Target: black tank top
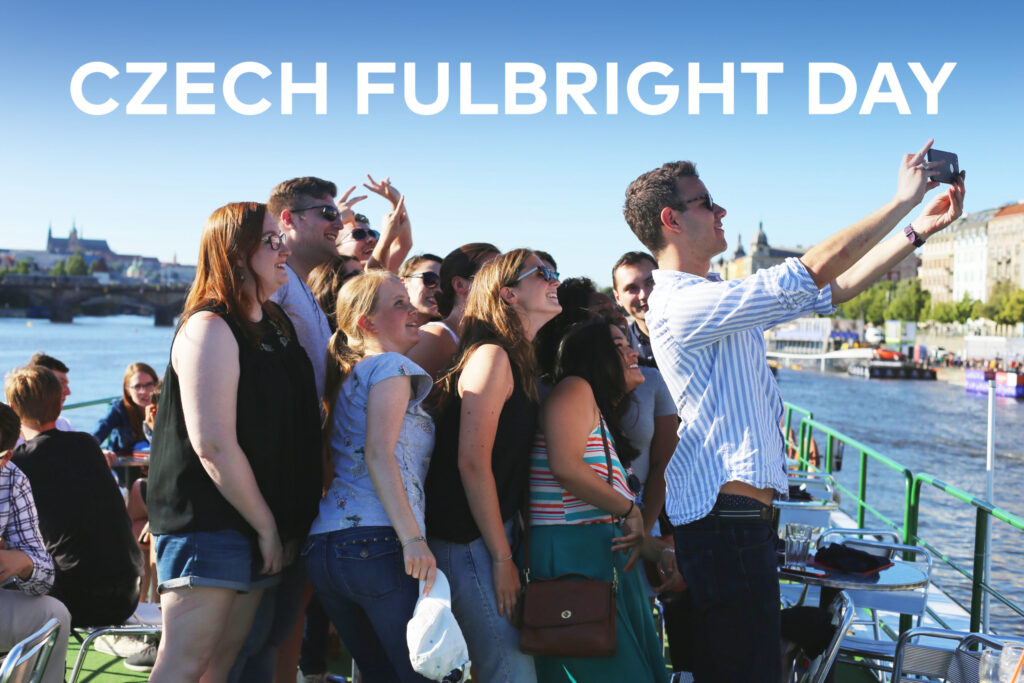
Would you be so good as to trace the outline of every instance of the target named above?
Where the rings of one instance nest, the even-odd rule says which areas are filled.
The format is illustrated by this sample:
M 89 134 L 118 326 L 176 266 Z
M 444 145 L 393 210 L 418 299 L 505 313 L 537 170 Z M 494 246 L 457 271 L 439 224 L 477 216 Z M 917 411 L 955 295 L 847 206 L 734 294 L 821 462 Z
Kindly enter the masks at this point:
M 320 417 L 312 367 L 308 357 L 300 345 L 291 322 L 275 303 L 263 304 L 279 313 L 280 322 L 265 312 L 255 340 L 246 336 L 236 322 L 221 310 L 211 309 L 228 324 L 239 347 L 239 377 L 237 393 L 236 430 L 238 444 L 248 459 L 260 491 L 274 516 L 282 542 L 304 538 L 317 512 L 321 492 Z M 178 376 L 169 362 L 164 377 L 152 444 L 147 501 L 151 530 L 157 534 L 235 529 L 253 537 L 254 531 L 235 508 L 223 497 L 202 465 L 188 437 L 183 416 Z
M 472 516 L 458 468 L 458 447 L 461 406 L 461 398 L 456 394 L 448 403 L 437 421 L 435 446 L 426 482 L 426 523 L 428 536 L 459 543 L 469 543 L 480 537 L 481 533 Z M 501 515 L 503 522 L 512 517 L 523 505 L 528 484 L 530 451 L 537 424 L 537 405 L 525 393 L 518 368 L 512 364 L 514 387 L 500 414 L 492 452 L 491 465 L 496 485 Z

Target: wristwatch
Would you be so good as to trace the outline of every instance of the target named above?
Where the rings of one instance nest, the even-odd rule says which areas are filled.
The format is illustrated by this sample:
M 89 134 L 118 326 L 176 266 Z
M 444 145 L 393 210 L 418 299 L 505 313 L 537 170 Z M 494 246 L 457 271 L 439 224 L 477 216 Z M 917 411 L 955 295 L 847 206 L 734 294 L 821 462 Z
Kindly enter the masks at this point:
M 913 228 L 912 224 L 908 224 L 904 229 L 904 233 L 909 241 L 912 243 L 915 248 L 920 247 L 925 243 L 925 239 L 920 236 Z

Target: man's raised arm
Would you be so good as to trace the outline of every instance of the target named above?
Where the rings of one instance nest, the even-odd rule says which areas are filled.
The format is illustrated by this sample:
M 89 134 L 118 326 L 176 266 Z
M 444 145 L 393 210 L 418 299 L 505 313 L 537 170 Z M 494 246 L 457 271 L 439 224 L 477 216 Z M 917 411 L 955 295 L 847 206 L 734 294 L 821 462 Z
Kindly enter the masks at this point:
M 836 305 L 848 301 L 866 289 L 912 252 L 916 247 L 903 231 L 899 231 L 876 246 L 832 283 L 832 304 Z M 915 233 L 923 240 L 947 227 L 962 214 L 965 186 L 965 172 L 961 172 L 960 180 L 944 193 L 936 197 L 911 224 Z
M 808 250 L 800 259 L 819 288 L 835 280 L 859 261 L 904 217 L 922 200 L 926 192 L 937 187 L 939 183 L 931 179 L 942 162 L 927 162 L 923 160 L 934 140 L 929 140 L 918 153 L 904 155 L 899 168 L 897 191 L 893 198 L 883 206 L 864 218 L 825 239 Z

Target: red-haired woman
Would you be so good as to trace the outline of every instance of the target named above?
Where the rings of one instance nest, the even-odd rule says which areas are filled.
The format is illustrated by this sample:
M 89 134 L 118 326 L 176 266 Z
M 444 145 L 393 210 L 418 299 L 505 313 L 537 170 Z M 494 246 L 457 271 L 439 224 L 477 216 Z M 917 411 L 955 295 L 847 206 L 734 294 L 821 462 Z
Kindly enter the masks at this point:
M 153 450 L 159 454 L 151 468 L 147 499 L 152 532 L 157 535 L 157 563 L 164 631 L 151 681 L 224 681 L 250 628 L 262 592 L 289 561 L 317 511 L 321 485 L 319 417 L 312 367 L 285 313 L 267 298 L 288 279 L 285 262 L 290 252 L 273 219 L 260 203 L 235 203 L 216 210 L 208 220 L 201 239 L 198 270 L 173 342 L 154 431 Z

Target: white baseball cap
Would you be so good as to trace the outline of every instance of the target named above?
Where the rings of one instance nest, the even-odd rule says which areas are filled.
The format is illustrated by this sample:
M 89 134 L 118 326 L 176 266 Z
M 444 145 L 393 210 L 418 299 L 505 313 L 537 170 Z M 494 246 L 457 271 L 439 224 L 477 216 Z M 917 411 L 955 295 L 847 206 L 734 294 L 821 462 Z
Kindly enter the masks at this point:
M 423 596 L 424 580 L 419 582 L 420 595 L 415 606 L 414 613 L 407 627 L 407 640 L 411 665 L 416 672 L 432 680 L 443 681 L 452 671 L 466 668 L 469 663 L 468 649 L 462 632 L 451 610 L 451 596 L 449 583 L 443 572 L 439 568 L 429 596 Z

